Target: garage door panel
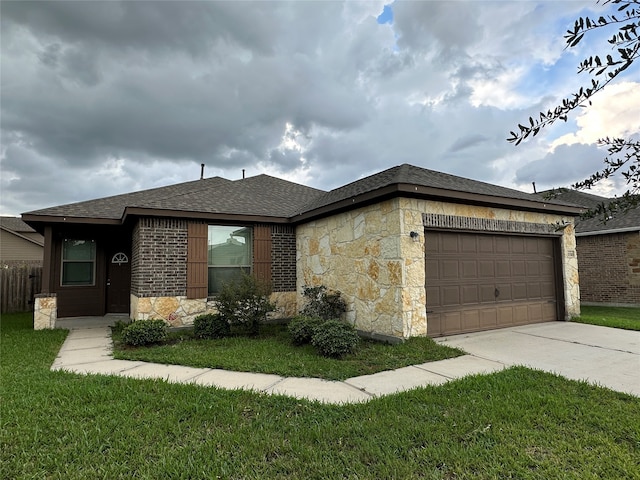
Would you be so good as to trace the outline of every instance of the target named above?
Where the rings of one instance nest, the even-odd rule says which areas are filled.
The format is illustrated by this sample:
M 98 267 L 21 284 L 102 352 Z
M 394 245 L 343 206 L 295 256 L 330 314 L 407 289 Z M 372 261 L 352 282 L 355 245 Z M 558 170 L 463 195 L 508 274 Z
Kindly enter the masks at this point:
M 540 268 L 539 261 L 537 260 L 530 260 L 526 261 L 526 275 L 529 276 L 536 276 L 536 277 L 540 275 Z
M 533 282 L 527 284 L 527 297 L 530 299 L 539 299 L 542 297 L 541 292 L 541 287 L 540 283 L 533 283 Z
M 495 287 L 493 284 L 489 285 L 485 284 L 479 286 L 480 299 L 480 303 L 495 302 Z
M 519 277 L 526 276 L 526 265 L 524 260 L 511 260 L 511 270 L 514 277 Z
M 510 284 L 501 283 L 496 285 L 497 292 L 496 301 L 501 302 L 508 301 L 512 301 L 513 299 L 512 289 Z
M 510 241 L 509 237 L 505 236 L 495 236 L 495 253 L 500 254 L 506 254 L 510 253 Z
M 441 306 L 449 306 L 458 305 L 461 303 L 460 292 L 460 286 L 444 286 L 440 288 L 441 300 Z
M 527 323 L 529 319 L 528 312 L 528 305 L 517 305 L 512 308 L 513 316 L 513 323 L 518 325 Z
M 541 322 L 543 319 L 543 312 L 542 305 L 538 303 L 539 304 L 532 304 L 528 305 L 528 311 L 529 319 L 532 323 L 535 322 Z
M 517 301 L 524 300 L 526 300 L 527 296 L 527 287 L 526 283 L 516 283 L 512 284 L 512 291 L 513 299 Z
M 478 236 L 478 249 L 479 253 L 494 253 L 495 247 L 493 237 L 489 236 Z
M 526 238 L 525 241 L 525 252 L 528 254 L 535 254 L 539 253 L 539 239 L 535 238 Z
M 542 304 L 542 309 L 543 321 L 551 321 L 556 320 L 557 305 L 555 301 L 551 302 L 547 301 L 547 302 Z
M 461 237 L 459 242 L 461 246 L 460 252 L 463 253 L 473 253 L 473 254 L 477 253 L 478 249 L 476 238 L 471 236 L 464 236 L 466 237 Z
M 440 264 L 441 279 L 459 279 L 459 260 L 443 260 Z
M 541 285 L 541 297 L 544 298 L 554 298 L 555 296 L 555 286 L 553 282 L 541 282 L 540 287 Z
M 440 289 L 439 287 L 429 286 L 426 288 L 427 304 L 428 306 L 433 307 L 441 306 Z
M 440 238 L 439 247 L 440 247 L 439 251 L 446 253 L 459 253 L 458 240 L 458 235 L 454 234 L 443 234 Z
M 480 278 L 491 278 L 491 279 L 495 277 L 495 266 L 493 260 L 477 260 L 479 275 Z
M 481 328 L 480 319 L 476 311 L 472 310 L 473 311 L 465 311 L 461 312 L 461 327 L 462 331 L 469 331 L 478 330 Z
M 425 273 L 428 285 L 432 279 L 434 284 L 441 277 L 440 272 L 439 265 L 439 261 L 432 258 L 427 258 L 425 265 Z
M 491 309 L 487 309 L 479 310 L 479 320 L 480 328 L 483 329 L 495 328 L 498 324 L 497 323 L 497 310 L 493 308 Z
M 467 332 L 552 320 L 556 319 L 556 294 L 554 252 L 554 240 L 550 238 L 478 233 L 426 232 L 426 260 L 427 322 L 428 334 L 433 336 Z
M 462 304 L 478 304 L 480 300 L 480 296 L 479 292 L 478 285 L 466 285 L 461 287 L 462 298 L 461 301 Z
M 474 279 L 478 278 L 478 269 L 477 260 L 460 260 L 461 268 L 461 277 L 464 279 Z
M 507 259 L 503 260 L 496 260 L 495 265 L 495 271 L 497 277 L 511 277 L 511 272 L 510 261 Z
M 524 240 L 522 237 L 510 237 L 511 241 L 511 253 L 514 254 L 525 253 L 525 249 Z

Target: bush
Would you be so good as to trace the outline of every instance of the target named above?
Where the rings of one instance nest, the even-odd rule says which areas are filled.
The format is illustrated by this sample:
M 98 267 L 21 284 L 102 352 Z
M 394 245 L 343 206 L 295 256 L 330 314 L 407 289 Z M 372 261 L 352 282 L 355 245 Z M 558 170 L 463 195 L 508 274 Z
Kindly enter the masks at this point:
M 211 339 L 222 338 L 230 335 L 230 325 L 228 321 L 219 314 L 204 314 L 196 317 L 194 320 L 194 335 L 196 338 L 207 339 Z
M 160 343 L 166 340 L 168 335 L 168 328 L 166 324 L 163 320 L 139 320 L 133 322 L 125 327 L 122 331 L 122 340 L 126 345 L 135 346 L 140 346 Z
M 238 326 L 247 333 L 252 334 L 258 333 L 260 323 L 266 319 L 266 314 L 274 310 L 275 306 L 268 301 L 270 292 L 266 284 L 260 282 L 251 275 L 243 274 L 239 280 L 224 284 L 220 292 L 214 300 L 215 306 L 222 318 L 226 320 L 231 326 Z
M 334 358 L 342 358 L 344 355 L 352 353 L 356 350 L 359 342 L 359 337 L 354 327 L 337 320 L 328 320 L 315 329 L 311 342 L 322 356 Z
M 305 316 L 320 318 L 324 320 L 338 319 L 346 310 L 346 303 L 341 297 L 340 291 L 328 291 L 326 287 L 321 285 L 316 287 L 303 286 L 303 295 L 306 299 L 306 303 L 301 312 Z
M 287 327 L 289 333 L 293 344 L 296 345 L 301 345 L 310 343 L 316 329 L 321 325 L 322 321 L 321 319 L 304 316 L 295 316 L 289 323 Z

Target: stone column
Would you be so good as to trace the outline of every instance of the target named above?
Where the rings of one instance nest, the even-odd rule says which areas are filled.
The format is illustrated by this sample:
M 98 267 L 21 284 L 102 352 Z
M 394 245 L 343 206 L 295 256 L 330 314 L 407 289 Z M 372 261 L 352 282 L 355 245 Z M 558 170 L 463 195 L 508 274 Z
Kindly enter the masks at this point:
M 56 325 L 57 315 L 57 298 L 55 293 L 43 293 L 35 295 L 34 314 L 34 330 L 50 329 L 54 329 Z

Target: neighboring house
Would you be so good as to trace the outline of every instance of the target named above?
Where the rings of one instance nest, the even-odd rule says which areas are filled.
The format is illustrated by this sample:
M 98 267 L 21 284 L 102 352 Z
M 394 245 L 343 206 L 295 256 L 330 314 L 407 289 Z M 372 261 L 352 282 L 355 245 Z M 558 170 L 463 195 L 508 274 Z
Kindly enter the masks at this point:
M 403 164 L 327 192 L 264 175 L 234 181 L 215 177 L 144 191 L 44 209 L 23 214 L 23 220 L 45 235 L 45 256 L 42 294 L 36 299 L 35 328 L 53 328 L 57 317 L 103 315 L 109 313 L 126 313 L 133 319 L 162 318 L 173 324 L 190 324 L 196 316 L 209 310 L 222 281 L 246 270 L 270 282 L 280 317 L 294 316 L 302 305 L 302 287 L 322 285 L 341 292 L 347 304 L 346 320 L 362 331 L 398 338 L 425 335 L 436 336 L 569 318 L 579 313 L 579 290 L 573 219 L 582 209 L 562 202 L 542 200 L 539 196 Z
M 582 304 L 630 305 L 635 306 L 640 305 L 640 205 L 626 213 L 616 215 L 605 222 L 602 216 L 576 220 L 576 234 L 579 270 L 580 274 L 580 291 Z M 610 199 L 575 190 L 561 189 L 555 198 L 591 209 L 602 203 L 608 203 Z
M 42 264 L 44 248 L 44 237 L 18 217 L 1 216 L 0 219 L 0 265 L 6 266 L 20 264 Z

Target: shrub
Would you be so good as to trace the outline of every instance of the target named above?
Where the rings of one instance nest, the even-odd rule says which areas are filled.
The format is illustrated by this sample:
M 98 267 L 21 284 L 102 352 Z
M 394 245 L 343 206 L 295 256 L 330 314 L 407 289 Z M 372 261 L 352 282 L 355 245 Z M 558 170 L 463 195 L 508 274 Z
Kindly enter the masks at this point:
M 295 316 L 289 323 L 287 327 L 289 333 L 293 344 L 300 345 L 310 343 L 313 335 L 322 322 L 322 319 L 304 316 Z
M 328 320 L 315 329 L 311 342 L 322 356 L 334 358 L 341 358 L 345 355 L 354 352 L 358 345 L 359 341 L 359 337 L 354 327 L 337 320 Z
M 122 331 L 122 340 L 126 345 L 135 346 L 139 346 L 148 345 L 156 343 L 160 343 L 166 340 L 168 335 L 168 328 L 166 324 L 163 320 L 139 320 L 133 322 L 125 327 Z
M 196 338 L 207 339 L 211 339 L 222 338 L 230 335 L 230 325 L 228 321 L 219 314 L 204 314 L 196 317 L 194 320 L 194 335 Z
M 219 314 L 232 326 L 237 326 L 251 334 L 258 334 L 260 322 L 266 320 L 266 314 L 274 310 L 275 306 L 268 301 L 270 292 L 266 284 L 260 282 L 251 275 L 243 274 L 240 279 L 223 285 L 214 302 Z
M 301 312 L 305 316 L 320 318 L 324 320 L 338 319 L 346 310 L 346 303 L 341 297 L 340 291 L 328 291 L 326 287 L 321 285 L 316 287 L 303 286 L 303 295 L 306 299 L 306 303 Z

